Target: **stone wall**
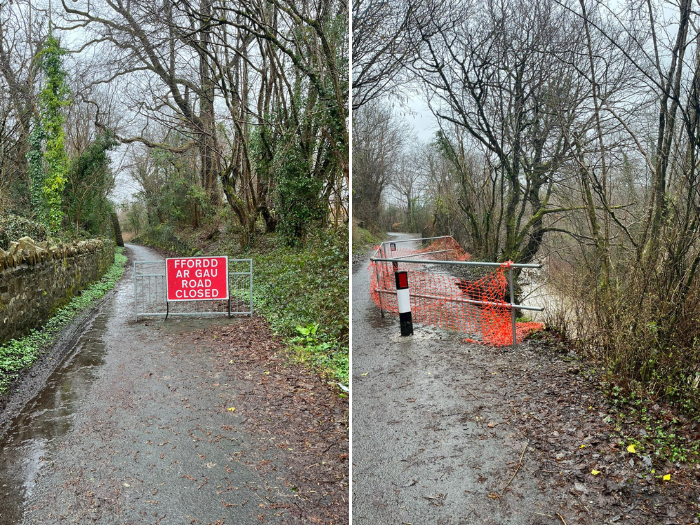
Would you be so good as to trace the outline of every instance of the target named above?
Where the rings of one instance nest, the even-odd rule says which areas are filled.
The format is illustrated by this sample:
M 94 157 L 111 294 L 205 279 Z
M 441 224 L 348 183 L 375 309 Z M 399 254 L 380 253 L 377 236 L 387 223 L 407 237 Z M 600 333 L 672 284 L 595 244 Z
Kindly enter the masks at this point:
M 56 310 L 67 303 L 73 296 L 93 282 L 100 278 L 114 261 L 114 247 L 112 242 L 100 240 L 91 240 L 59 245 L 52 245 L 47 242 L 36 243 L 30 237 L 25 237 L 11 243 L 8 251 L 0 250 L 0 344 L 10 339 L 21 337 L 34 328 L 40 327 L 54 314 Z

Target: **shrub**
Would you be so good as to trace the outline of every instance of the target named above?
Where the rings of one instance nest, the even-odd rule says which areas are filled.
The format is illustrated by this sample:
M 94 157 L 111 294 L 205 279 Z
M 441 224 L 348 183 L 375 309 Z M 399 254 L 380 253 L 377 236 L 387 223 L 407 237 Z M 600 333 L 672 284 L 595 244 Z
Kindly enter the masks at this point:
M 0 216 L 0 248 L 7 250 L 10 243 L 24 236 L 28 236 L 37 242 L 42 242 L 49 239 L 49 233 L 47 228 L 43 224 L 12 214 Z

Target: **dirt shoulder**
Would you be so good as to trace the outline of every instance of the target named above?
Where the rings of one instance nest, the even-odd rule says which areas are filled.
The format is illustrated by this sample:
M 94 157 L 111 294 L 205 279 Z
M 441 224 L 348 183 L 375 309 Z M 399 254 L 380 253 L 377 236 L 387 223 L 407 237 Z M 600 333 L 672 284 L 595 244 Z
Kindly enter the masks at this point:
M 259 449 L 246 461 L 250 467 L 263 473 L 278 470 L 284 482 L 296 495 L 292 506 L 288 507 L 289 514 L 302 521 L 313 523 L 349 523 L 349 456 L 348 425 L 349 407 L 348 398 L 342 392 L 302 366 L 287 363 L 282 343 L 274 337 L 263 318 L 243 319 L 234 326 L 196 331 L 183 335 L 183 342 L 199 346 L 203 340 L 216 357 L 216 365 L 227 377 L 236 381 L 243 386 L 233 399 L 235 412 L 244 418 L 244 428 L 259 439 Z M 283 468 L 270 461 L 270 456 L 275 456 Z M 283 475 L 284 470 L 288 470 L 289 477 Z

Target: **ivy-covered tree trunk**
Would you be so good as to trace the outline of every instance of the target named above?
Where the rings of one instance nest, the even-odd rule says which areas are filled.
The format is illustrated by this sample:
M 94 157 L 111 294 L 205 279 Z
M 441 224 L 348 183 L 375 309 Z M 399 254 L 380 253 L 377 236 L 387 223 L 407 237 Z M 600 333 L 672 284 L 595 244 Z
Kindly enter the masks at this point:
M 39 222 L 46 225 L 45 209 L 43 195 L 43 190 L 45 174 L 43 164 L 43 153 L 42 144 L 44 137 L 43 129 L 39 122 L 35 121 L 34 126 L 29 138 L 30 148 L 27 157 L 29 168 L 30 192 L 30 201 L 34 217 Z
M 60 47 L 60 42 L 50 33 L 39 54 L 39 58 L 44 76 L 44 86 L 38 97 L 39 114 L 34 123 L 34 127 L 30 139 L 30 151 L 28 155 L 32 195 L 32 203 L 37 218 L 47 226 L 51 232 L 59 231 L 63 219 L 62 198 L 68 166 L 68 158 L 65 151 L 65 133 L 63 127 L 65 120 L 63 108 L 70 104 L 70 91 L 66 81 L 67 74 L 63 67 L 63 55 L 67 52 Z
M 115 239 L 117 246 L 123 247 L 124 243 L 122 234 L 118 218 L 116 212 L 111 212 L 110 216 L 114 231 Z

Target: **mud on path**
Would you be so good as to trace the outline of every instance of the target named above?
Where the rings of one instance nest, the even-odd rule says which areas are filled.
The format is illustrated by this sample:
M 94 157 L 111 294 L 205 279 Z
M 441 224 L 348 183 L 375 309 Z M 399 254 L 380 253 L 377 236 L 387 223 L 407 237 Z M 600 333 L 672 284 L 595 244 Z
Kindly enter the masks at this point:
M 6 435 L 0 441 L 0 524 L 108 523 L 149 524 L 348 523 L 348 466 L 347 399 L 314 374 L 285 360 L 282 347 L 260 318 L 174 319 L 133 322 L 131 269 L 129 265 L 113 296 L 107 299 L 65 363 L 53 373 L 42 391 L 13 421 Z M 158 254 L 143 247 L 132 246 L 127 252 L 130 257 L 158 259 Z
M 673 470 L 671 483 L 650 475 L 649 458 L 630 453 L 616 442 L 613 425 L 607 422 L 607 403 L 592 379 L 563 356 L 532 340 L 520 345 L 516 351 L 463 343 L 457 334 L 416 325 L 414 336 L 401 339 L 398 319 L 388 316 L 384 320 L 368 295 L 369 277 L 366 264 L 353 266 L 353 437 L 353 524 L 548 524 L 686 524 L 698 522 L 700 486 L 695 470 L 678 465 L 655 465 L 658 475 Z

